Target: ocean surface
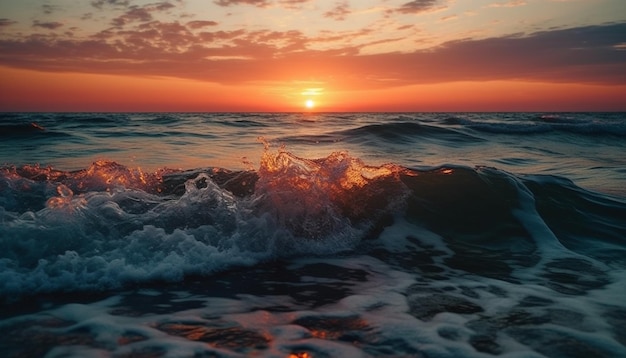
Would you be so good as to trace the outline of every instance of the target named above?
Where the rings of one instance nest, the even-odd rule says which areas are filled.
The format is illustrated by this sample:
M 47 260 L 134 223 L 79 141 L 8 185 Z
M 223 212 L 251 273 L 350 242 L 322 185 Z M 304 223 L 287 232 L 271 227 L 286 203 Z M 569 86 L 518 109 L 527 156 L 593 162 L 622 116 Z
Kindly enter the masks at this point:
M 9 113 L 0 113 L 0 352 L 3 357 L 286 357 L 626 357 L 626 113 Z

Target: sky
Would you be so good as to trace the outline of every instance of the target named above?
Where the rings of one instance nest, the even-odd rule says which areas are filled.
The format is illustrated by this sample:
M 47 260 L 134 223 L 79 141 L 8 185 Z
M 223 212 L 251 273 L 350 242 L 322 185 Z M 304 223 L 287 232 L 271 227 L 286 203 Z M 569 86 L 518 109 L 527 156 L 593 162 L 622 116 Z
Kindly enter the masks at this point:
M 626 111 L 626 7 L 623 0 L 288 0 L 0 0 L 0 111 L 364 111 Z

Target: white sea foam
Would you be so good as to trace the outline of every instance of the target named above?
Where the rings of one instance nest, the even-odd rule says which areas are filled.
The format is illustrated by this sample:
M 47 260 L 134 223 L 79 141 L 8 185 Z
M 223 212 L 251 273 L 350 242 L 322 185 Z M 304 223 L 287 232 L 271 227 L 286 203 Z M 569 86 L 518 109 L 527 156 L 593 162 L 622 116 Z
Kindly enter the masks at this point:
M 178 290 L 168 303 L 188 308 L 172 308 L 163 313 L 132 314 L 134 308 L 126 303 L 126 297 L 144 297 L 152 302 L 149 311 L 158 309 L 160 298 L 166 291 L 152 289 L 121 293 L 106 300 L 87 304 L 67 304 L 57 308 L 4 321 L 0 325 L 6 327 L 19 322 L 44 322 L 52 317 L 71 324 L 60 328 L 38 328 L 59 337 L 85 332 L 83 338 L 88 346 L 60 346 L 48 352 L 52 356 L 90 354 L 129 354 L 133 352 L 158 352 L 166 357 L 211 354 L 226 357 L 241 357 L 253 352 L 256 356 L 275 357 L 304 352 L 316 356 L 344 355 L 369 357 L 398 354 L 443 357 L 485 357 L 491 355 L 476 350 L 475 337 L 487 335 L 499 348 L 499 355 L 505 357 L 541 357 L 536 344 L 526 340 L 525 334 L 535 331 L 580 342 L 582 349 L 598 349 L 602 354 L 623 355 L 626 351 L 612 336 L 615 331 L 603 318 L 607 301 L 599 291 L 589 297 L 560 295 L 543 286 L 526 285 L 447 272 L 447 281 L 430 283 L 422 293 L 412 293 L 412 287 L 422 281 L 420 277 L 397 269 L 368 255 L 339 258 L 312 258 L 292 259 L 286 270 L 297 272 L 322 264 L 334 267 L 339 275 L 334 279 L 325 277 L 332 272 L 323 271 L 300 276 L 298 281 L 290 283 L 266 281 L 265 285 L 287 285 L 289 294 L 306 294 L 307 287 L 332 287 L 345 284 L 352 292 L 332 303 L 313 308 L 295 301 L 287 295 L 250 294 L 244 290 L 228 299 Z M 445 289 L 446 295 L 469 299 L 482 307 L 482 312 L 468 313 L 440 312 L 428 319 L 420 319 L 413 314 L 411 300 Z M 473 299 L 460 293 L 469 289 L 477 294 Z M 606 289 L 617 294 L 623 287 L 612 285 Z M 366 273 L 365 280 L 358 278 L 357 272 Z M 532 296 L 538 305 L 526 300 Z M 274 310 L 270 307 L 283 307 L 288 309 Z M 197 307 L 193 302 L 203 302 Z

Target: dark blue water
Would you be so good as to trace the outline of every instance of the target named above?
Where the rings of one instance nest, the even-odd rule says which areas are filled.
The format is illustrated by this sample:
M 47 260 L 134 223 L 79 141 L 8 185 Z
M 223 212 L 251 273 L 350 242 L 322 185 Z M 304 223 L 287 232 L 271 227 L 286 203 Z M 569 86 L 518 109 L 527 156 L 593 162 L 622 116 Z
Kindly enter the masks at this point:
M 626 117 L 624 113 L 518 113 L 190 114 L 186 113 L 0 114 L 0 336 L 0 350 L 10 356 L 201 356 L 336 357 L 359 356 L 474 357 L 498 355 L 520 357 L 626 357 L 626 304 Z

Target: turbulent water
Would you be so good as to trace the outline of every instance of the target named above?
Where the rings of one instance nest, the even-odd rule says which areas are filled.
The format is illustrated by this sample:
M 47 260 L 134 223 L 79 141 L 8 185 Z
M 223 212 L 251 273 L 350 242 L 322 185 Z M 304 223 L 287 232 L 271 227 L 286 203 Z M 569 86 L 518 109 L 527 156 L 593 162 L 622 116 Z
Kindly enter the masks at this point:
M 489 113 L 220 114 L 0 113 L 0 351 L 7 357 L 47 356 L 182 357 L 491 357 L 626 357 L 626 113 Z

